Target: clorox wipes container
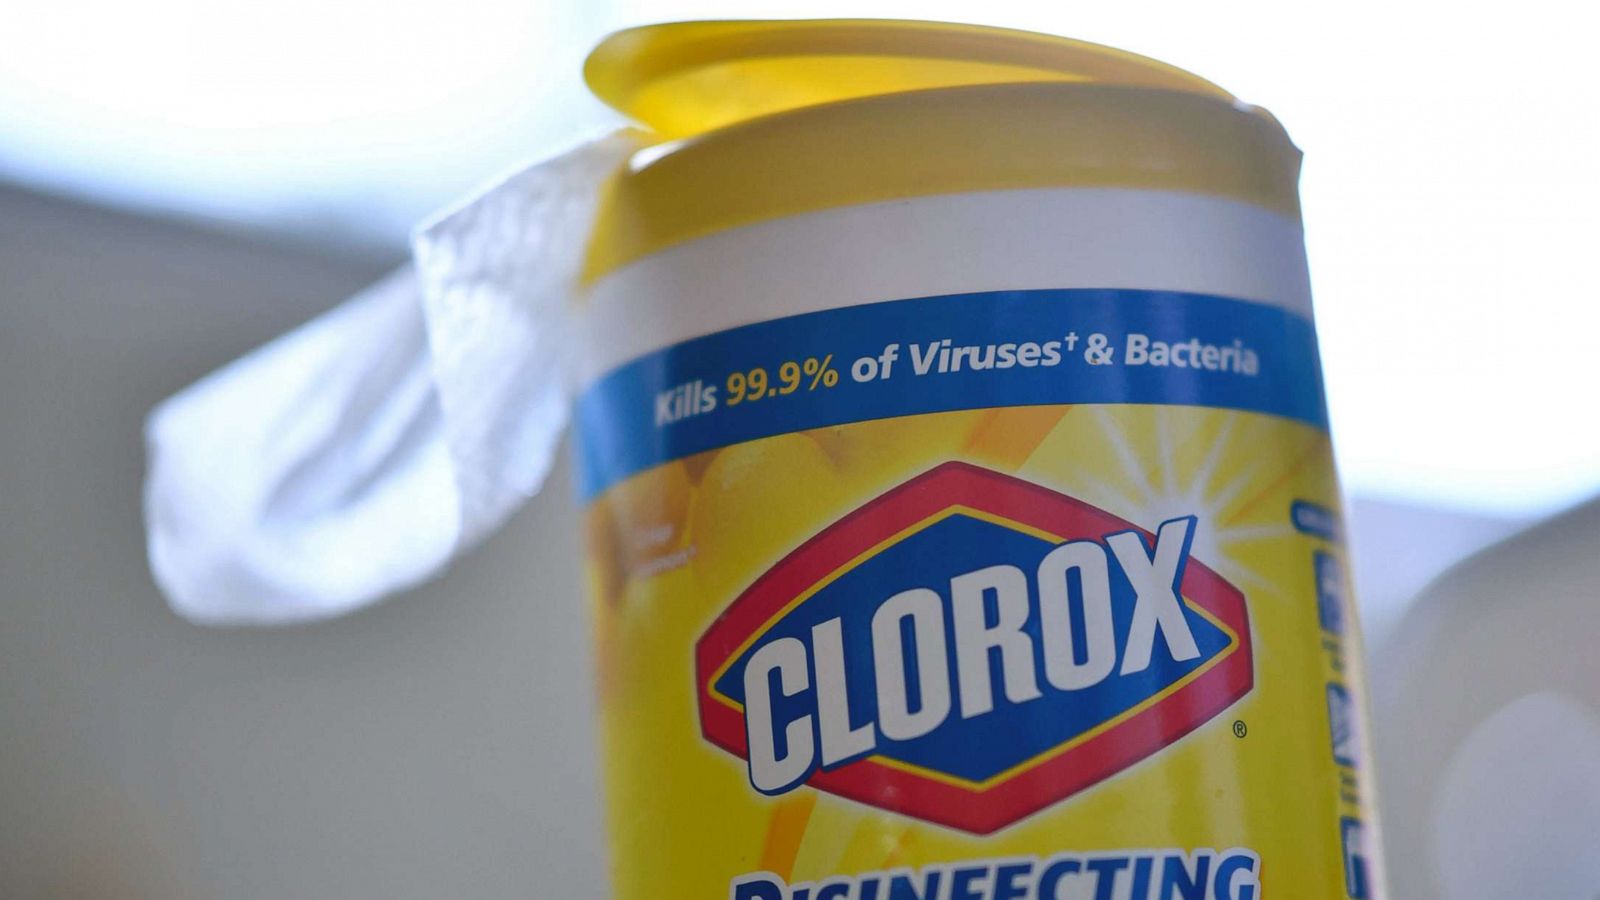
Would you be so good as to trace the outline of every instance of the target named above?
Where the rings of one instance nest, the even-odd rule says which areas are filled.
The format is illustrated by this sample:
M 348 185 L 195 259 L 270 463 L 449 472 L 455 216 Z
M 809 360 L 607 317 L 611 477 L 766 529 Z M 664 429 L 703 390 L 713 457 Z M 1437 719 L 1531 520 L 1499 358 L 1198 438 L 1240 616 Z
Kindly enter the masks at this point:
M 684 23 L 620 32 L 595 50 L 586 72 L 595 93 L 651 131 L 650 145 L 607 185 L 584 273 L 587 340 L 576 417 L 596 630 L 614 893 L 618 900 L 1308 900 L 1381 897 L 1361 673 L 1297 200 L 1299 154 L 1275 119 L 1198 77 L 1152 60 L 1071 40 L 974 27 L 898 21 Z

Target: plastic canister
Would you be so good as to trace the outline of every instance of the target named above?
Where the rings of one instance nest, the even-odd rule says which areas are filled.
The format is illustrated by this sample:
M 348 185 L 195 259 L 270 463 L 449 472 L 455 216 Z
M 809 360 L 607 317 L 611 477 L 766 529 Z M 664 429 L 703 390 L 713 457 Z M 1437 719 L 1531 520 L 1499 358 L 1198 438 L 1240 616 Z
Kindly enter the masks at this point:
M 1179 69 L 1112 49 L 1032 34 L 928 22 L 689 22 L 620 32 L 594 51 L 586 75 L 596 94 L 652 131 L 651 143 L 608 183 L 588 253 L 577 443 L 595 629 L 614 895 L 622 900 L 900 900 L 1373 898 L 1382 894 L 1364 722 L 1360 643 L 1351 601 L 1296 193 L 1299 154 L 1272 116 Z

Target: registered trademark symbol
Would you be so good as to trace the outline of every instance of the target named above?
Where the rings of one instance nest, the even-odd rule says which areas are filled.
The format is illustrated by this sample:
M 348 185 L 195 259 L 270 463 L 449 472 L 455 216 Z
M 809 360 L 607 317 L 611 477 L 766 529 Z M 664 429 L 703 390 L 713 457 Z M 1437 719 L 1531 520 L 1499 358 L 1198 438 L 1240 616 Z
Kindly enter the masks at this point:
M 1243 739 L 1248 733 L 1248 729 L 1244 720 L 1235 720 L 1232 727 L 1232 731 L 1236 738 Z

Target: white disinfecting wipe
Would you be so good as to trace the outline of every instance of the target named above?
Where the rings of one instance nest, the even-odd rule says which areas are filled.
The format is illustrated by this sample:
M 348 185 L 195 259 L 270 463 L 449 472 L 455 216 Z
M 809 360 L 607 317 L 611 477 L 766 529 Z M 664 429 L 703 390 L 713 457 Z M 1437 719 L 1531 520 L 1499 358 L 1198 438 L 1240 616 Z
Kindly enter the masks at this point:
M 145 504 L 149 559 L 156 579 L 176 613 L 204 624 L 285 624 L 340 615 L 430 578 L 497 527 L 538 489 L 549 470 L 569 412 L 576 282 L 603 184 L 641 144 L 633 132 L 617 131 L 525 169 L 419 227 L 413 238 L 413 261 L 340 306 L 202 379 L 154 408 L 145 424 L 148 461 Z

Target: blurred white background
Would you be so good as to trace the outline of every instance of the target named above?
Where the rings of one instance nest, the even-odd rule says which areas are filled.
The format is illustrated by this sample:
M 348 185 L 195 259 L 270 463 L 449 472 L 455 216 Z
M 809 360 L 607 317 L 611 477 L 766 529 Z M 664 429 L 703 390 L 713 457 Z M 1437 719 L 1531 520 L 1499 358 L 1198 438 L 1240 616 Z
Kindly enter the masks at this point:
M 578 67 L 589 45 L 614 27 L 684 17 L 870 15 L 942 18 L 1045 30 L 1122 47 L 1184 66 L 1275 112 L 1307 153 L 1303 195 L 1335 430 L 1357 522 L 1358 570 L 1370 631 L 1381 641 L 1409 598 L 1444 567 L 1521 525 L 1600 492 L 1600 432 L 1589 343 L 1600 321 L 1589 246 L 1600 234 L 1600 66 L 1573 8 L 1548 0 L 1496 7 L 1453 4 L 871 2 L 455 0 L 451 3 L 5 0 L 0 12 L 0 333 L 0 512 L 0 898 L 599 897 L 600 860 L 583 635 L 563 482 L 443 581 L 347 620 L 284 632 L 202 632 L 170 618 L 145 573 L 138 512 L 140 419 L 151 404 L 217 365 L 340 300 L 402 258 L 410 225 L 477 184 L 615 121 L 583 91 Z
M 0 14 L 0 176 L 120 204 L 398 253 L 410 225 L 472 186 L 612 121 L 582 88 L 578 67 L 588 47 L 613 28 L 670 18 L 846 14 L 946 18 L 1050 31 L 1130 49 L 1188 68 L 1275 112 L 1307 153 L 1303 191 L 1321 328 L 1345 474 L 1353 489 L 1519 516 L 1549 512 L 1600 488 L 1600 418 L 1583 415 L 1594 379 L 1587 341 L 1600 316 L 1589 274 L 1589 246 L 1600 231 L 1600 184 L 1590 167 L 1600 150 L 1600 67 L 1571 4 L 1538 0 L 1514 6 L 1429 3 L 1082 3 L 939 0 L 804 3 L 793 0 L 459 0 L 437 3 L 192 0 L 17 2 Z

